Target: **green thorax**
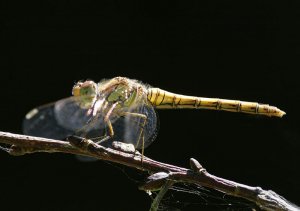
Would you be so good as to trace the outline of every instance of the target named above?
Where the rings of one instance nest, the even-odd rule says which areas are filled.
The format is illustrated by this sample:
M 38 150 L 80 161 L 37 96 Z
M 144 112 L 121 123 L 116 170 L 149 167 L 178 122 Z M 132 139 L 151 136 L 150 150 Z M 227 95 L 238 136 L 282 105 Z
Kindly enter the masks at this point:
M 137 90 L 131 88 L 125 85 L 121 84 L 120 84 L 108 94 L 107 101 L 111 103 L 117 103 L 117 108 L 126 107 L 131 107 L 135 104 L 137 97 Z

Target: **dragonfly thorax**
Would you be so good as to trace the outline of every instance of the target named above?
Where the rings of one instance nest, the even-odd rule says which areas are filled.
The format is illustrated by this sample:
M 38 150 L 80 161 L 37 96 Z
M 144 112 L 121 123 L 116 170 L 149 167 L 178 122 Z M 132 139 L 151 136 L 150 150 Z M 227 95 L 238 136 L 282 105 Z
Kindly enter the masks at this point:
M 134 104 L 137 95 L 137 91 L 125 85 L 121 84 L 119 85 L 118 85 L 109 93 L 107 97 L 107 101 L 111 103 L 117 103 L 117 107 L 128 107 Z
M 128 79 L 123 77 L 115 77 L 115 78 L 108 80 L 103 81 L 99 83 L 98 88 L 99 86 L 99 92 L 101 96 L 105 97 L 107 102 L 111 104 L 116 104 L 116 109 L 121 108 L 131 108 L 135 107 L 135 105 L 139 103 L 139 102 L 142 98 L 143 93 L 145 92 L 143 86 L 133 80 Z

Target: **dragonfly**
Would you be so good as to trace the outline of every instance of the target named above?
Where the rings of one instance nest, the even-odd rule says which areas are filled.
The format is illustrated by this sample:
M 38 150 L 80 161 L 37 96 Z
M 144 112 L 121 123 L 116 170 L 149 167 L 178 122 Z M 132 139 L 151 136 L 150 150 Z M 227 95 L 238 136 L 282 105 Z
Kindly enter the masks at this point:
M 75 135 L 94 140 L 99 143 L 110 139 L 132 144 L 138 149 L 142 150 L 142 155 L 145 149 L 154 141 L 157 135 L 159 123 L 156 109 L 202 109 L 219 110 L 233 112 L 237 112 L 275 117 L 282 117 L 286 113 L 274 106 L 252 102 L 214 98 L 197 97 L 172 93 L 159 88 L 154 88 L 139 81 L 123 77 L 117 77 L 110 79 L 105 79 L 97 83 L 91 80 L 81 81 L 77 82 L 73 87 L 72 92 L 72 96 L 67 98 L 32 109 L 26 116 L 23 123 L 23 130 L 25 134 L 49 138 L 60 139 L 64 139 L 69 136 Z

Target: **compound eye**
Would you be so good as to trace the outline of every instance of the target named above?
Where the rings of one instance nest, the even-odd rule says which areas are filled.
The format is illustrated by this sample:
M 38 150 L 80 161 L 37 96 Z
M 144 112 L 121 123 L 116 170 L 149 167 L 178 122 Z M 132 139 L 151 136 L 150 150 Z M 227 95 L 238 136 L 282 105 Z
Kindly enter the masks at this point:
M 75 96 L 79 96 L 80 95 L 80 91 L 82 84 L 82 82 L 79 82 L 75 84 L 72 90 L 72 95 Z
M 93 81 L 86 81 L 82 83 L 81 81 L 80 85 L 82 88 L 87 87 L 91 87 L 95 84 L 94 83 Z
M 83 82 L 78 82 L 73 88 L 72 92 L 73 96 L 86 96 L 95 95 L 96 93 L 97 85 L 92 81 L 87 81 Z
M 83 83 L 80 88 L 80 94 L 83 95 L 95 95 L 96 93 L 96 86 L 94 82 L 92 81 L 87 81 Z

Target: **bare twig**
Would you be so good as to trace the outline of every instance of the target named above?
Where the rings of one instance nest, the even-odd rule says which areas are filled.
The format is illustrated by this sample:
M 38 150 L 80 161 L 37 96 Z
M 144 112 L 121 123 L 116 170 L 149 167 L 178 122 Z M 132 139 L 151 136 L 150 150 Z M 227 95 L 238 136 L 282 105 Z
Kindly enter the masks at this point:
M 190 160 L 191 169 L 184 168 L 156 161 L 144 156 L 142 163 L 142 156 L 129 147 L 126 148 L 126 144 L 121 144 L 117 142 L 113 145 L 116 149 L 104 147 L 89 140 L 78 138 L 73 138 L 68 141 L 70 142 L 42 138 L 9 133 L 4 132 L 0 132 L 0 142 L 11 146 L 10 148 L 5 150 L 12 155 L 23 155 L 29 153 L 42 152 L 46 152 L 50 153 L 54 152 L 69 153 L 92 157 L 121 164 L 151 173 L 165 172 L 164 174 L 160 174 L 155 181 L 152 176 L 153 182 L 140 188 L 144 190 L 159 189 L 163 186 L 165 186 L 163 194 L 171 184 L 181 182 L 195 184 L 214 189 L 230 195 L 243 198 L 255 203 L 263 210 L 290 210 L 295 211 L 300 209 L 282 197 L 270 190 L 264 190 L 259 187 L 253 187 L 227 180 L 210 174 L 194 159 Z M 154 184 L 153 188 L 150 184 Z

